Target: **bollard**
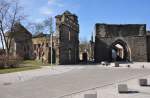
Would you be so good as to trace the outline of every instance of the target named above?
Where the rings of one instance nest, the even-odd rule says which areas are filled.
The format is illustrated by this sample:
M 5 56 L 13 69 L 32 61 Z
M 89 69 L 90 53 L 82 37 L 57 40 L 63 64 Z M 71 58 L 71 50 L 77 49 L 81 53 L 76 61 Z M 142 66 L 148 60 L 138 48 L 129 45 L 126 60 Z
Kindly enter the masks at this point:
M 118 92 L 121 93 L 128 93 L 128 88 L 126 84 L 119 84 L 118 87 Z
M 139 79 L 139 85 L 142 86 L 147 86 L 148 84 L 147 83 L 147 79 Z
M 97 98 L 97 94 L 86 94 L 85 93 L 84 98 Z
M 119 63 L 117 62 L 115 62 L 115 67 L 119 67 Z

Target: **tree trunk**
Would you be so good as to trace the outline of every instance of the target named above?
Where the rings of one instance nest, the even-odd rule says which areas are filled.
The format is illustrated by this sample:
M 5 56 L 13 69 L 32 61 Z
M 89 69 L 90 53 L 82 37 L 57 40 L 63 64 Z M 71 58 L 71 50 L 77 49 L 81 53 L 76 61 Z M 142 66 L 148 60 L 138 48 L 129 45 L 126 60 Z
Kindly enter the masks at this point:
M 4 46 L 2 34 L 0 33 L 1 42 L 2 46 L 3 51 L 4 50 Z

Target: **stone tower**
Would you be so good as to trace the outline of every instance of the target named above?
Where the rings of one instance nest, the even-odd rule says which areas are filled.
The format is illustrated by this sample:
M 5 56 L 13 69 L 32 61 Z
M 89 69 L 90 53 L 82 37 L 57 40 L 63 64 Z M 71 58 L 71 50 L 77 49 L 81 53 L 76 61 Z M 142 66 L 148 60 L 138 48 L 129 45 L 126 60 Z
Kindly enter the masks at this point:
M 59 40 L 58 41 L 58 47 L 56 53 L 57 61 L 56 59 L 57 64 L 77 64 L 79 60 L 79 30 L 78 17 L 74 14 L 70 13 L 72 12 L 66 11 L 61 15 L 58 15 L 54 18 L 56 18 L 56 35 L 57 35 Z

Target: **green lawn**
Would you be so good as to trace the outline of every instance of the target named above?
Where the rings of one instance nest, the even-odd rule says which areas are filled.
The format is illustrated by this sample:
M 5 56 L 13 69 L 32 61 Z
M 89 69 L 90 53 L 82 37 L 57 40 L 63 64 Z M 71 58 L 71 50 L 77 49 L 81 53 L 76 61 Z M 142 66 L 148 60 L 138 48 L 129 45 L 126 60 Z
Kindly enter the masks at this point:
M 23 71 L 37 69 L 42 68 L 39 66 L 26 66 L 24 67 L 14 68 L 0 69 L 0 74 L 9 73 Z
M 39 66 L 43 65 L 41 61 L 33 60 L 26 60 L 22 62 L 23 66 L 24 64 L 29 66 L 30 65 L 35 66 Z
M 22 64 L 25 64 L 35 66 L 52 66 L 50 65 L 52 64 L 44 64 L 40 61 L 36 60 L 37 61 L 31 60 L 26 60 L 25 62 L 24 60 Z M 52 65 L 53 67 L 55 64 Z
M 41 68 L 41 67 L 43 64 L 39 61 L 27 60 L 25 61 L 24 61 L 20 64 L 21 66 L 17 68 L 10 68 L 0 69 L 0 74 L 9 73 L 23 71 L 37 69 Z

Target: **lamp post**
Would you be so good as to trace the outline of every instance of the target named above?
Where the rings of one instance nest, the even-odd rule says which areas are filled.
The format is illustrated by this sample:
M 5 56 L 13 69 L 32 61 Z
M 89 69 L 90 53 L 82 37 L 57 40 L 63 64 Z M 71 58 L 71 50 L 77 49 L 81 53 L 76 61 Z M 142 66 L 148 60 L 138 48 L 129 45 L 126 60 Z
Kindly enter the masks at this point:
M 52 50 L 53 46 L 53 41 L 52 37 L 53 39 L 53 34 L 51 32 L 51 65 L 52 67 L 53 59 L 53 48 Z
M 50 21 L 50 39 L 51 47 L 50 45 L 51 49 L 51 67 L 53 64 L 53 26 L 52 28 L 53 24 L 53 20 L 51 16 Z

